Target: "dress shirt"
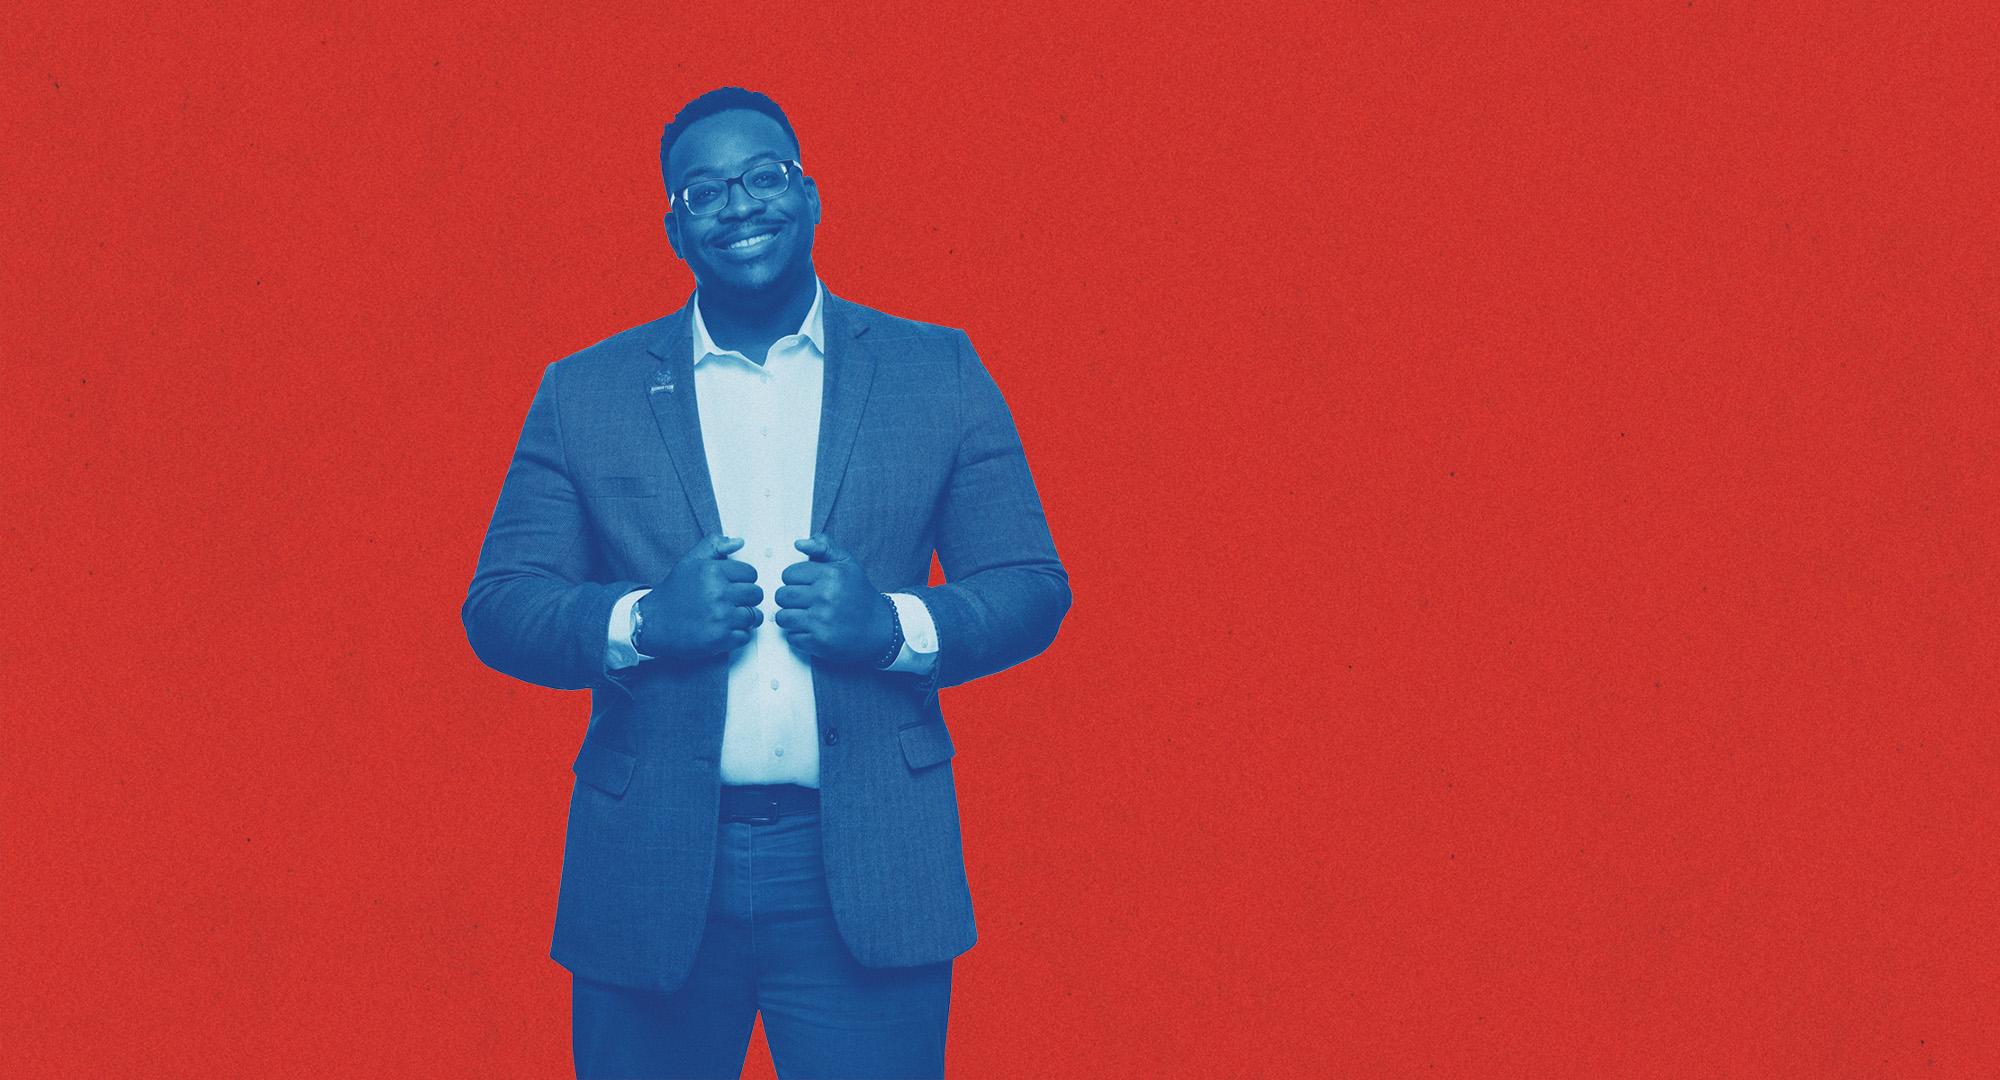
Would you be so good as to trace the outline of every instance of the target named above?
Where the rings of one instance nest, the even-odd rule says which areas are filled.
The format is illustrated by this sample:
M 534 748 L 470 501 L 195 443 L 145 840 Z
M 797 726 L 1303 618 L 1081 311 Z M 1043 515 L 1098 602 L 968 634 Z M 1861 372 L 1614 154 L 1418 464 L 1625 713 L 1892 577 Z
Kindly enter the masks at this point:
M 722 349 L 708 336 L 697 291 L 693 306 L 694 371 L 702 437 L 723 533 L 745 541 L 731 557 L 756 567 L 764 619 L 730 658 L 720 776 L 726 784 L 819 784 L 817 719 L 810 658 L 796 651 L 777 624 L 775 595 L 785 567 L 806 558 L 794 545 L 809 530 L 824 376 L 823 286 L 816 281 L 816 296 L 799 331 L 773 343 L 761 365 L 739 351 Z M 906 639 L 890 670 L 929 675 L 938 660 L 935 626 L 927 608 L 916 594 L 890 593 Z M 612 609 L 608 628 L 607 665 L 625 668 L 649 659 L 632 646 L 632 610 L 647 588 L 626 593 Z

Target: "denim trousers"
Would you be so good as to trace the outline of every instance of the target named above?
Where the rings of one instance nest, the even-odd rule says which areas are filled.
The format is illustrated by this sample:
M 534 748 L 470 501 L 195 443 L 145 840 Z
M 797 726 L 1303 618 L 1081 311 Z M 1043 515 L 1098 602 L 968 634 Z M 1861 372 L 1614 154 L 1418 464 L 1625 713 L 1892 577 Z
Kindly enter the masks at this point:
M 825 883 L 819 813 L 814 811 L 757 823 L 719 822 L 717 860 L 705 932 L 686 982 L 672 994 L 633 990 L 572 976 L 573 1047 L 578 1080 L 737 1077 L 741 1073 L 754 1020 L 760 1012 L 777 1073 L 781 1078 L 942 1078 L 952 962 L 901 968 L 867 968 L 855 961 L 837 931 Z

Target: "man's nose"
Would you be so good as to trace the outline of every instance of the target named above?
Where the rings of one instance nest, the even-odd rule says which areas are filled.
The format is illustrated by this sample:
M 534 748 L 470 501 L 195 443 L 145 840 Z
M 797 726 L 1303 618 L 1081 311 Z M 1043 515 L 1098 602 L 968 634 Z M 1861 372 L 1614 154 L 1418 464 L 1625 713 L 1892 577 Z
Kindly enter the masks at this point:
M 738 219 L 753 213 L 760 202 L 748 193 L 747 186 L 739 181 L 727 184 L 725 207 L 722 213 L 726 219 Z

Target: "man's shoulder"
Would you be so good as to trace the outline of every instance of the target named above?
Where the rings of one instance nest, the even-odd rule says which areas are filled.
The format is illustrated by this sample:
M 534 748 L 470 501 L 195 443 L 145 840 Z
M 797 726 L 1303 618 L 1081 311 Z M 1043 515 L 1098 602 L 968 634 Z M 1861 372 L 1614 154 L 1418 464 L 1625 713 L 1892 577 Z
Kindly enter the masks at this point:
M 621 366 L 657 356 L 657 352 L 677 321 L 684 321 L 684 308 L 618 332 L 557 360 L 550 366 L 568 373 L 581 374 L 585 372 Z
M 903 342 L 955 351 L 961 341 L 969 340 L 966 332 L 959 328 L 897 316 L 863 304 L 827 294 L 829 307 L 838 311 L 834 321 L 845 321 L 869 340 L 876 343 Z

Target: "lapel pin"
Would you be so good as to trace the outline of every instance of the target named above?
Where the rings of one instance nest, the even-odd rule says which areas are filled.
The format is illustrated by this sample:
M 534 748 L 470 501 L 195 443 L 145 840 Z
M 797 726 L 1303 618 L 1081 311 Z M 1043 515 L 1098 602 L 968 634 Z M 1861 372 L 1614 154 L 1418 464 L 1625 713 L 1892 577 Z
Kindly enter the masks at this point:
M 649 393 L 667 392 L 671 393 L 675 391 L 674 377 L 669 371 L 662 369 L 655 373 L 652 384 L 649 388 Z

